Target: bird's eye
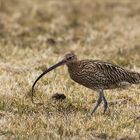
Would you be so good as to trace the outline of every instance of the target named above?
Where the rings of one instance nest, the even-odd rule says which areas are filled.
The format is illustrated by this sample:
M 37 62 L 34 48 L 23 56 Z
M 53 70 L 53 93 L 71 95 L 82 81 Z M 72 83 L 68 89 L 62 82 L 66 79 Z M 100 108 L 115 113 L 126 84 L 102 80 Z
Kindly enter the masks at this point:
M 71 56 L 67 58 L 69 59 L 68 60 L 72 59 L 72 56 Z

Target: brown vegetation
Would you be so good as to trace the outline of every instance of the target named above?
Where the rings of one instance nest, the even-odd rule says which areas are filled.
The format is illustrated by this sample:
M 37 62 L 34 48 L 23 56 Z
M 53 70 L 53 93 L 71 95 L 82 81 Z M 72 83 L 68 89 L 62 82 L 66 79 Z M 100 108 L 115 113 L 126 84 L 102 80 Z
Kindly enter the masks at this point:
M 31 0 L 0 0 L 0 139 L 87 139 L 140 139 L 140 86 L 133 86 L 128 89 L 122 91 L 118 90 L 108 91 L 106 95 L 109 102 L 109 109 L 105 115 L 102 114 L 102 106 L 91 118 L 87 115 L 93 105 L 97 99 L 97 94 L 92 91 L 73 82 L 69 77 L 66 67 L 61 67 L 49 73 L 37 84 L 36 91 L 36 100 L 44 104 L 41 105 L 33 105 L 30 98 L 30 92 L 32 84 L 39 74 L 45 69 L 55 63 L 62 58 L 64 54 L 72 50 L 82 59 L 88 58 L 95 59 L 99 59 L 114 62 L 128 69 L 140 72 L 140 4 L 139 0 L 126 0 L 122 1 L 114 0 Z M 52 100 L 51 96 L 57 92 L 66 94 L 66 100 L 59 102 Z

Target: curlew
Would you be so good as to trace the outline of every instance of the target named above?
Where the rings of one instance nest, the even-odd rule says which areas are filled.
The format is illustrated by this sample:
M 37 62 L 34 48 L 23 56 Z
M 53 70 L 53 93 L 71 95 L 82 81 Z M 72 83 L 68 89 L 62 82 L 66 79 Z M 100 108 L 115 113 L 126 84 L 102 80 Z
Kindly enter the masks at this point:
M 35 81 L 32 87 L 32 102 L 34 102 L 33 97 L 34 89 L 35 85 L 40 78 L 47 73 L 52 70 L 59 66 L 66 64 L 67 68 L 68 66 L 68 71 L 71 78 L 71 79 L 80 84 L 86 87 L 96 91 L 98 92 L 98 99 L 91 113 L 92 114 L 93 114 L 101 103 L 103 100 L 104 106 L 104 113 L 105 113 L 108 107 L 108 103 L 106 99 L 104 94 L 104 90 L 119 88 L 121 88 L 134 84 L 139 84 L 140 82 L 140 73 L 132 72 L 125 69 L 117 65 L 99 60 L 92 60 L 88 59 L 84 60 L 78 60 L 76 55 L 72 52 L 67 54 L 66 54 L 63 60 L 60 61 L 43 72 Z

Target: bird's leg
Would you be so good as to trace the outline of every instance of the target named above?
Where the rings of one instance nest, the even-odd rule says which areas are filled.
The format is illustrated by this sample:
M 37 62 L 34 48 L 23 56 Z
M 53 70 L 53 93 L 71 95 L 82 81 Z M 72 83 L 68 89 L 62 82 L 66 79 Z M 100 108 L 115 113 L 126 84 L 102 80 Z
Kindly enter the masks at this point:
M 108 107 L 108 103 L 104 95 L 104 94 L 103 92 L 103 96 L 104 106 L 104 113 L 105 113 Z
M 94 108 L 91 113 L 91 116 L 93 114 L 101 103 L 103 98 L 103 90 L 100 90 L 98 91 L 99 95 L 97 102 Z

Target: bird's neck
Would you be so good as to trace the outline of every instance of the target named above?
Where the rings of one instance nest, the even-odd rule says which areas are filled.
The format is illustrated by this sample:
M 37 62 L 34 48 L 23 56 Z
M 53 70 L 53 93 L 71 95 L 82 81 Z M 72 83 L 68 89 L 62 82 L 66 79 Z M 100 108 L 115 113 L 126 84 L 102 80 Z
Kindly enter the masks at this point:
M 71 62 L 67 64 L 66 64 L 68 68 L 70 68 L 74 66 L 75 64 L 75 62 Z
M 71 62 L 67 64 L 68 70 L 71 71 L 76 70 L 76 69 L 78 66 L 78 61 L 74 62 Z

